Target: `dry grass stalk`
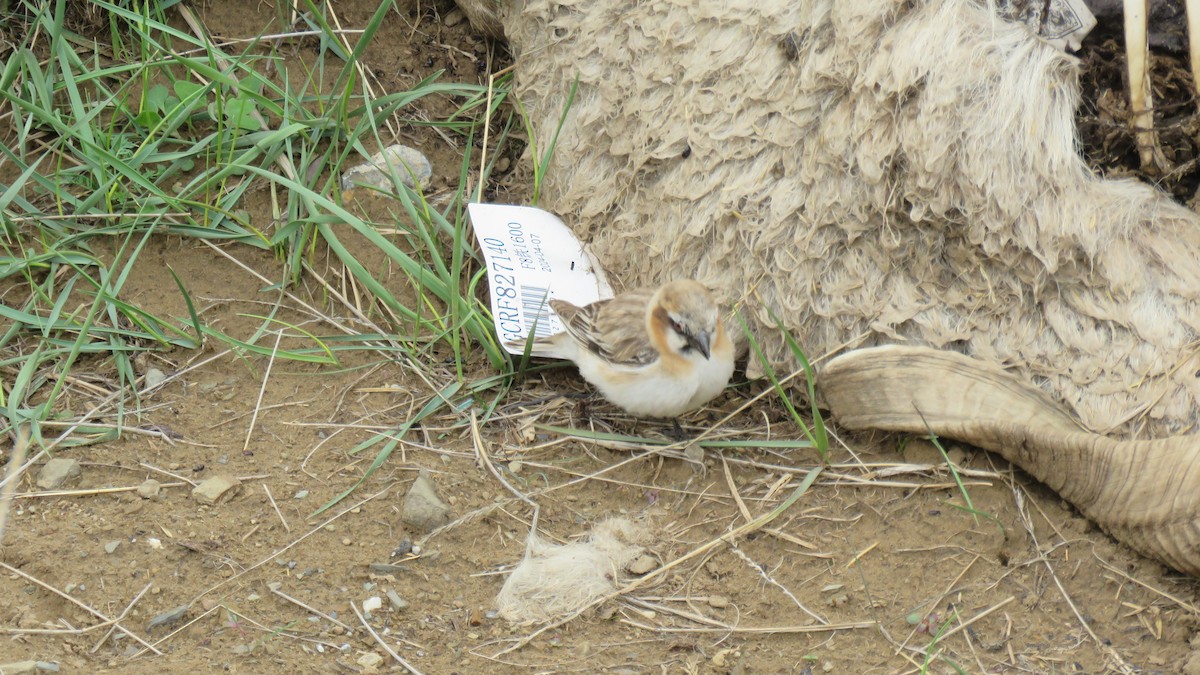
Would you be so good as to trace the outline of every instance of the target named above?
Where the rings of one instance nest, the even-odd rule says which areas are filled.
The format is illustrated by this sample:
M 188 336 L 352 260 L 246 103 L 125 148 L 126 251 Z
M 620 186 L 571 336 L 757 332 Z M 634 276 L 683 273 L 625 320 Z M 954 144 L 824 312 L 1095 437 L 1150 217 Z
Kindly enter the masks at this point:
M 17 432 L 16 437 L 5 474 L 4 482 L 0 489 L 0 543 L 2 543 L 16 488 L 26 458 L 29 441 L 29 430 L 25 427 L 20 427 Z
M 1158 174 L 1167 163 L 1162 159 L 1157 134 L 1153 126 L 1153 99 L 1149 74 L 1148 16 L 1149 10 L 1149 0 L 1124 0 L 1124 23 L 1131 113 L 1142 169 L 1148 173 Z
M 202 598 L 242 577 L 295 547 L 314 534 L 321 531 L 325 526 L 337 520 L 346 514 L 387 493 L 395 487 L 394 482 L 380 490 L 344 508 L 315 526 L 286 545 L 276 550 L 252 565 L 243 569 L 203 591 L 190 600 L 188 604 L 193 605 Z
M 364 627 L 376 642 L 403 668 L 413 675 L 423 675 L 420 671 L 391 648 L 378 634 L 365 618 L 355 603 L 351 602 L 351 607 L 354 612 Z
M 1110 645 L 1109 641 L 1100 639 L 1093 630 L 1090 624 L 1082 615 L 1060 580 L 1048 556 L 1042 556 L 1041 560 L 1059 592 L 1081 626 L 1094 643 L 1104 652 L 1111 662 L 1111 667 L 1124 674 L 1132 675 L 1135 671 Z M 1013 486 L 1013 493 L 1015 502 L 1020 519 L 1032 543 L 1035 550 L 1042 551 L 1041 546 L 1038 541 L 1029 512 L 1025 505 L 1025 494 L 1023 489 L 1018 486 Z
M 152 588 L 153 583 L 147 583 L 142 589 L 127 605 L 121 613 L 113 622 L 109 629 L 104 635 L 92 648 L 89 653 L 95 654 L 100 648 L 111 636 L 113 632 L 118 626 L 117 622 L 123 621 L 137 602 Z
M 1198 105 L 1200 102 L 1200 0 L 1185 0 L 1187 20 L 1187 33 L 1189 37 L 1189 57 L 1193 82 L 1193 93 L 1197 98 Z
M 624 596 L 658 579 L 673 569 L 697 557 L 707 554 L 722 544 L 730 542 L 758 530 L 772 521 L 802 497 L 821 472 L 820 466 L 812 469 L 804 482 L 783 502 L 773 510 L 754 519 L 723 535 L 719 536 L 620 588 L 594 601 L 565 617 L 550 623 L 521 638 L 497 654 L 499 656 L 519 649 L 543 633 L 557 628 L 573 620 L 588 610 L 612 599 Z
M 0 567 L 15 575 L 25 579 L 77 606 L 103 621 L 105 626 L 114 626 L 120 629 L 144 647 L 158 655 L 163 653 L 138 635 L 121 624 L 119 619 L 111 619 L 93 608 L 81 602 L 75 598 L 32 576 L 18 569 L 0 561 Z M 139 592 L 138 597 L 142 596 Z
M 1175 595 L 1158 588 L 1153 585 L 1132 576 L 1100 558 L 1093 553 L 1097 561 L 1102 567 L 1132 583 L 1142 587 L 1160 596 L 1169 600 L 1178 606 L 1196 616 L 1200 617 L 1200 608 L 1195 605 L 1184 600 Z

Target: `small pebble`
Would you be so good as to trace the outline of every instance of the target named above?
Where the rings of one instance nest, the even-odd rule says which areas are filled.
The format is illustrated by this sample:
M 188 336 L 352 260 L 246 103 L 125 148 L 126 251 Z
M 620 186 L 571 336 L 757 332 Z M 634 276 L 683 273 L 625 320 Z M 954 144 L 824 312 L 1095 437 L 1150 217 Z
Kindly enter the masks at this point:
M 158 615 L 151 620 L 147 627 L 149 631 L 159 627 L 163 627 L 178 621 L 187 615 L 189 605 L 183 605 Z
M 716 609 L 723 609 L 729 606 L 730 603 L 728 598 L 718 595 L 712 595 L 714 596 L 709 596 L 708 601 L 709 606 Z
M 223 503 L 233 498 L 241 488 L 241 482 L 235 476 L 213 476 L 201 482 L 192 490 L 192 498 L 200 504 L 211 505 Z
M 55 490 L 61 488 L 69 482 L 73 482 L 80 477 L 82 471 L 78 460 L 71 458 L 53 458 L 46 462 L 39 473 L 36 483 L 38 487 L 44 490 Z
M 428 471 L 422 470 L 406 494 L 400 518 L 407 524 L 423 532 L 429 532 L 449 522 L 450 518 L 450 507 L 438 496 L 436 487 Z
M 402 611 L 408 608 L 410 604 L 402 598 L 393 590 L 390 589 L 385 593 L 392 607 L 396 611 Z
M 379 665 L 383 663 L 383 657 L 375 652 L 367 652 L 357 659 L 356 663 L 365 670 L 372 670 L 378 668 Z
M 360 184 L 370 190 L 377 190 L 387 194 L 394 194 L 393 175 L 402 184 L 414 189 L 422 189 L 429 186 L 432 176 L 432 167 L 427 157 L 417 150 L 404 145 L 395 144 L 375 154 L 366 162 L 351 168 L 342 175 L 341 184 L 342 191 L 350 191 Z
M 114 540 L 107 542 L 104 546 L 105 552 L 108 554 L 113 554 L 118 548 L 122 542 L 119 540 Z
M 154 499 L 160 496 L 161 490 L 161 483 L 154 479 L 147 479 L 138 486 L 137 491 L 138 496 L 144 499 Z
M 294 499 L 299 500 L 306 498 L 309 494 L 309 491 L 306 489 L 301 489 L 296 492 L 293 497 Z
M 382 606 L 382 599 L 378 596 L 371 596 L 362 602 L 362 607 L 365 613 L 369 614 L 380 609 Z
M 341 543 L 345 546 L 349 546 L 353 543 L 351 539 L 347 537 L 344 537 L 341 541 Z
M 658 562 L 654 557 L 647 554 L 642 554 L 626 565 L 625 570 L 628 573 L 635 576 L 642 576 L 652 571 L 658 567 Z
M 145 388 L 154 388 L 160 386 L 166 379 L 166 375 L 159 369 L 151 366 L 145 373 L 144 384 Z

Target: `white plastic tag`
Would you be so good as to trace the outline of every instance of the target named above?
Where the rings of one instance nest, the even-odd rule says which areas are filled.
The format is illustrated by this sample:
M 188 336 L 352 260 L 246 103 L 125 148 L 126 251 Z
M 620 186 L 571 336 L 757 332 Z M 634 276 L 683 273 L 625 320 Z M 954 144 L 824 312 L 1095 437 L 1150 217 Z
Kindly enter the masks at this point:
M 472 203 L 467 206 L 471 222 L 486 263 L 491 296 L 491 306 L 497 334 L 509 354 L 523 354 L 523 343 L 531 333 L 538 337 L 545 337 L 563 331 L 563 326 L 548 304 L 549 299 L 559 298 L 581 306 L 614 295 L 602 270 L 566 225 L 555 215 L 537 208 L 508 205 Z

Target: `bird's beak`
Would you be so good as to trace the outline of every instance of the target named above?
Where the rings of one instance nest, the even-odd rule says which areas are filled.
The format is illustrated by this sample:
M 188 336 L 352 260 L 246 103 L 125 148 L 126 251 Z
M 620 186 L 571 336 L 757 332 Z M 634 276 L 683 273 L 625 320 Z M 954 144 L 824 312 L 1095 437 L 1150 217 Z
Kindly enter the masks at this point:
M 687 343 L 699 351 L 706 359 L 710 359 L 711 355 L 711 334 L 707 331 L 701 331 L 694 335 L 690 334 L 686 336 Z

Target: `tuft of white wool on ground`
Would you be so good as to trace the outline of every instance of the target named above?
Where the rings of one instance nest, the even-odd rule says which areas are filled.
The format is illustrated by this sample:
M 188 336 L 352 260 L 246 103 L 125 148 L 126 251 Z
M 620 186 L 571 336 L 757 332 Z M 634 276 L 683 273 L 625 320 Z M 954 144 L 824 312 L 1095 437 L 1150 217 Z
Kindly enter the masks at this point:
M 624 568 L 644 551 L 643 545 L 649 540 L 649 533 L 644 527 L 627 518 L 613 518 L 597 524 L 587 540 L 560 545 L 544 541 L 534 532 L 530 533 L 524 558 L 512 571 L 497 597 L 496 606 L 499 615 L 508 621 L 521 624 L 550 621 L 582 609 L 617 589 L 616 581 L 621 578 Z
M 897 343 L 951 349 L 1013 369 L 1069 406 L 1093 430 L 1161 434 L 1194 426 L 1200 394 L 1200 218 L 1148 186 L 1129 180 L 1102 180 L 1091 174 L 1079 156 L 1073 114 L 1079 100 L 1078 62 L 972 0 L 739 0 L 646 0 L 639 3 L 509 0 L 499 3 L 500 22 L 516 57 L 516 89 L 546 148 L 576 79 L 579 87 L 549 168 L 541 205 L 560 214 L 591 246 L 618 287 L 651 286 L 672 278 L 697 276 L 740 306 L 775 361 L 788 366 L 789 354 L 769 312 L 774 310 L 812 358 L 850 346 Z M 474 20 L 476 0 L 460 1 Z

